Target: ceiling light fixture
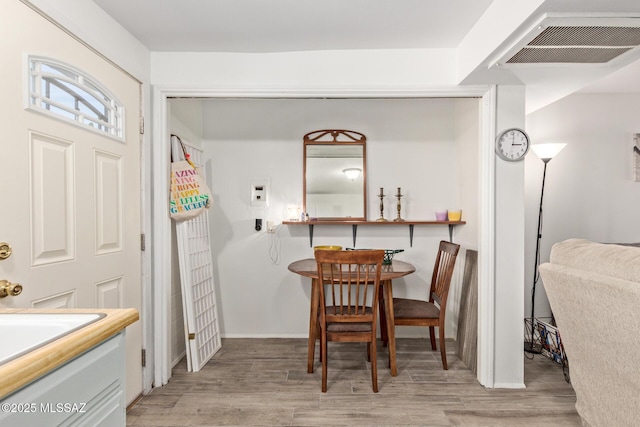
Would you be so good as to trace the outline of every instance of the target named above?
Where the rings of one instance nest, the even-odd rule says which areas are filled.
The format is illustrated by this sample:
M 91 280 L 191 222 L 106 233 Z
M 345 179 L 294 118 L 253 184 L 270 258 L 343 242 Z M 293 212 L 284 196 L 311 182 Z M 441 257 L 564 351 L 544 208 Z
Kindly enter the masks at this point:
M 343 172 L 347 177 L 349 180 L 353 181 L 359 177 L 362 170 L 358 168 L 348 168 L 343 170 Z

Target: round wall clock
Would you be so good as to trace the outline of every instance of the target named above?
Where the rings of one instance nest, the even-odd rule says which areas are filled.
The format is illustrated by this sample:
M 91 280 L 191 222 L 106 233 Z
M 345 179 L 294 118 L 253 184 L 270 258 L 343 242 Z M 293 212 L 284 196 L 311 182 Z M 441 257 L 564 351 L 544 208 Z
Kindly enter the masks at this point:
M 496 140 L 496 146 L 495 150 L 497 155 L 504 160 L 509 161 L 518 161 L 522 160 L 529 150 L 530 146 L 529 136 L 523 130 L 516 128 L 512 128 L 506 130 L 499 134 Z

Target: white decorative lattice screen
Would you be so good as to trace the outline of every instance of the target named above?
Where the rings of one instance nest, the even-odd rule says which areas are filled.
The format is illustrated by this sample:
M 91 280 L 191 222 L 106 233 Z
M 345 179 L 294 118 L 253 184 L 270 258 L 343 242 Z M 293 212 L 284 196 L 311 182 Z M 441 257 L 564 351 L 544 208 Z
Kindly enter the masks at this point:
M 215 290 L 209 228 L 209 217 L 206 212 L 198 217 L 185 221 L 176 223 L 176 229 L 181 282 L 188 371 L 198 372 L 221 347 L 221 340 L 218 322 L 217 300 Z M 193 163 L 197 166 L 200 173 L 204 175 L 204 169 L 202 159 L 202 150 L 185 143 L 185 147 Z M 172 149 L 173 159 L 178 160 L 183 159 L 183 154 L 176 137 L 172 135 Z

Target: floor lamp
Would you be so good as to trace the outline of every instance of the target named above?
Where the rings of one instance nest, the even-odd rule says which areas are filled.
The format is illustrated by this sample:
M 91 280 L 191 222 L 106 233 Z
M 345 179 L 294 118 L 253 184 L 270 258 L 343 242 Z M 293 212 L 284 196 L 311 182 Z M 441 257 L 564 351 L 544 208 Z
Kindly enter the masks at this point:
M 531 295 L 531 339 L 527 348 L 527 343 L 525 343 L 525 351 L 533 353 L 539 353 L 539 350 L 534 349 L 534 329 L 535 307 L 535 301 L 536 285 L 539 280 L 539 273 L 538 268 L 540 261 L 540 247 L 542 227 L 543 203 L 544 191 L 546 175 L 547 165 L 551 159 L 555 157 L 566 145 L 566 143 L 548 143 L 544 144 L 535 144 L 530 147 L 538 157 L 543 161 L 544 165 L 540 201 L 539 207 L 538 224 L 536 237 L 537 237 L 535 256 L 534 274 Z

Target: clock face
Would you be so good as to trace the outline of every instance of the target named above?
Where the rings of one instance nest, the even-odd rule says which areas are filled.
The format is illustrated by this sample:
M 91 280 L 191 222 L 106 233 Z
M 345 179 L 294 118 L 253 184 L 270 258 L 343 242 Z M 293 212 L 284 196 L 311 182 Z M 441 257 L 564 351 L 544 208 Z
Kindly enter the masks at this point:
M 522 130 L 513 128 L 514 129 L 507 129 L 499 135 L 496 141 L 496 152 L 499 157 L 507 161 L 517 161 L 522 160 L 529 150 L 530 144 L 528 135 Z

